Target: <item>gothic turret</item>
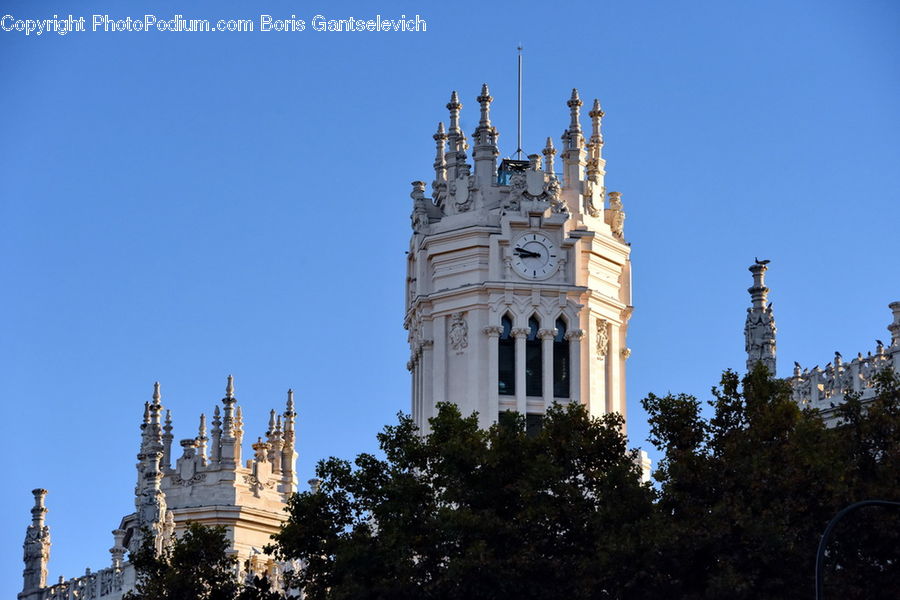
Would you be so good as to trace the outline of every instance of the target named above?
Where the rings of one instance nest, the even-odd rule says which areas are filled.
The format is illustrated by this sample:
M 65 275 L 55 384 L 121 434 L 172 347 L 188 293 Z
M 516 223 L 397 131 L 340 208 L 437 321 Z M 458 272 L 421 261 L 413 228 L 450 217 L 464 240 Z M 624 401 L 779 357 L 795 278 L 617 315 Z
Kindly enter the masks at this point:
M 745 337 L 745 349 L 747 353 L 747 370 L 751 371 L 757 362 L 761 362 L 774 377 L 776 370 L 776 326 L 771 303 L 767 304 L 767 295 L 769 290 L 765 285 L 764 279 L 767 268 L 768 260 L 761 261 L 757 260 L 749 269 L 753 276 L 753 286 L 747 290 L 751 296 L 751 305 L 747 310 L 747 314 L 744 331 Z
M 466 161 L 467 144 L 460 128 L 462 103 L 456 91 L 450 95 L 448 128 L 438 127 L 435 139 L 434 181 L 430 200 L 423 180 L 412 182 L 412 235 L 408 254 L 405 327 L 409 330 L 410 358 L 407 365 L 413 377 L 413 418 L 425 430 L 438 402 L 455 401 L 466 415 L 477 410 L 482 426 L 491 425 L 502 411 L 515 410 L 534 422 L 553 402 L 582 402 L 595 415 L 625 411 L 624 366 L 629 353 L 625 340 L 631 309 L 629 245 L 625 242 L 621 196 L 611 192 L 606 210 L 600 104 L 596 100 L 590 113 L 592 130 L 588 146 L 579 120 L 582 102 L 576 89 L 569 96 L 559 157 L 551 139 L 524 160 L 517 153 L 500 160 L 499 133 L 490 119 L 493 99 L 486 83 L 478 96 L 478 124 L 472 135 L 474 167 Z
M 27 528 L 23 547 L 25 568 L 23 572 L 23 590 L 18 596 L 19 600 L 39 600 L 42 596 L 41 590 L 45 587 L 47 578 L 51 544 L 49 527 L 45 523 L 45 516 L 47 509 L 44 502 L 48 490 L 42 489 L 36 489 L 32 491 L 34 498 L 34 505 L 31 510 L 32 522 Z

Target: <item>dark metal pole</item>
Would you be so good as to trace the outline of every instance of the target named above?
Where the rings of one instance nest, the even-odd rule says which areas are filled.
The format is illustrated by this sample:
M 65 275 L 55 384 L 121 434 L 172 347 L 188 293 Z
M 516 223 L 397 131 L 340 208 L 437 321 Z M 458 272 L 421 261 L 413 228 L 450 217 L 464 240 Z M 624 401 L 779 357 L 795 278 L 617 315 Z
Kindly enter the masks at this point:
M 823 534 L 819 544 L 816 558 L 815 581 L 815 600 L 823 600 L 822 590 L 824 578 L 824 557 L 827 543 L 832 532 L 839 521 L 845 516 L 854 510 L 868 506 L 891 506 L 900 507 L 900 502 L 877 500 L 865 500 L 850 505 L 842 510 L 830 521 Z
M 517 86 L 518 90 L 518 102 L 517 125 L 517 159 L 521 159 L 522 149 L 522 50 L 523 48 L 520 42 L 517 48 L 518 52 L 518 82 Z

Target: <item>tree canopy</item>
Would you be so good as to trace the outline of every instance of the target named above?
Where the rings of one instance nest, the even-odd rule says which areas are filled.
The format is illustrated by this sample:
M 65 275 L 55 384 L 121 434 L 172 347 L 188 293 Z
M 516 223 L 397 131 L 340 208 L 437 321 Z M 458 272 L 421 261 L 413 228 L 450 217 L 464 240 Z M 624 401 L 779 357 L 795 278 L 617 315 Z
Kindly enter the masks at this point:
M 224 526 L 211 527 L 196 523 L 189 523 L 181 536 L 170 539 L 161 552 L 157 552 L 152 535 L 145 535 L 141 547 L 131 558 L 137 576 L 136 589 L 126 594 L 126 600 L 290 600 L 291 597 L 272 589 L 267 577 L 255 577 L 249 582 L 239 582 L 237 560 L 228 553 L 229 545 Z
M 278 554 L 305 562 L 297 580 L 309 599 L 357 599 L 606 598 L 641 585 L 633 565 L 641 560 L 640 524 L 651 515 L 653 491 L 641 483 L 639 471 L 626 445 L 622 418 L 615 414 L 592 420 L 582 406 L 552 407 L 545 417 L 540 434 L 528 436 L 523 417 L 512 414 L 487 430 L 479 429 L 476 416 L 462 417 L 454 405 L 442 404 L 424 437 L 406 415 L 378 436 L 384 459 L 363 453 L 353 463 L 333 458 L 318 464 L 319 490 L 297 494 L 290 503 L 290 521 L 276 538 Z
M 880 378 L 875 400 L 864 408 L 857 393 L 838 408 L 840 426 L 828 429 L 816 411 L 801 408 L 792 400 L 789 386 L 783 381 L 770 378 L 764 367 L 758 367 L 741 382 L 734 372 L 725 372 L 718 388 L 713 388 L 712 415 L 705 418 L 696 399 L 685 395 L 650 396 L 642 402 L 650 416 L 651 440 L 665 455 L 655 474 L 660 486 L 650 529 L 653 551 L 648 557 L 647 598 L 797 598 L 813 596 L 816 546 L 829 520 L 844 507 L 864 499 L 900 500 L 900 388 L 895 374 L 886 371 Z M 874 507 L 846 519 L 829 548 L 825 589 L 830 597 L 859 598 L 896 598 L 900 583 L 900 513 Z
M 837 410 L 840 426 L 828 429 L 816 412 L 796 405 L 787 384 L 759 367 L 742 379 L 726 370 L 705 411 L 699 399 L 684 395 L 649 396 L 642 401 L 650 417 L 651 440 L 664 456 L 654 472 L 655 485 L 641 483 L 633 451 L 629 451 L 619 414 L 593 418 L 579 405 L 550 407 L 537 434 L 527 431 L 524 417 L 509 412 L 488 430 L 479 429 L 477 415 L 462 416 L 454 405 L 442 404 L 424 436 L 406 415 L 377 435 L 383 455 L 361 454 L 352 462 L 332 457 L 317 464 L 318 486 L 291 497 L 288 520 L 268 550 L 281 559 L 297 561 L 292 583 L 310 600 L 539 598 L 544 599 L 780 599 L 813 597 L 816 547 L 829 520 L 844 507 L 865 499 L 900 500 L 900 378 L 892 372 L 881 373 L 874 400 L 864 404 L 852 393 Z M 133 600 L 275 600 L 282 598 L 263 581 L 239 586 L 223 531 L 193 525 L 160 556 L 149 545 L 133 558 L 139 577 Z M 900 511 L 874 507 L 854 512 L 837 528 L 827 553 L 825 589 L 828 598 L 895 599 L 900 588 Z

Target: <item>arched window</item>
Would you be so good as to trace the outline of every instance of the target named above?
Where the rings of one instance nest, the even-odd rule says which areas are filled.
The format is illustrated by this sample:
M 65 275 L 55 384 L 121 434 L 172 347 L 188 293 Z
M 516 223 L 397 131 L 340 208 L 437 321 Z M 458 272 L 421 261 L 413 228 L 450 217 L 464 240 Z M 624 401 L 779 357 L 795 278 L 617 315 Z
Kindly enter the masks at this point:
M 557 331 L 553 345 L 553 369 L 554 397 L 559 398 L 570 398 L 570 365 L 569 342 L 564 338 L 567 330 L 565 320 L 561 317 L 556 320 L 555 326 Z
M 501 320 L 502 331 L 499 340 L 498 365 L 498 393 L 501 395 L 515 395 L 515 341 L 512 336 L 511 332 L 512 328 L 512 321 L 507 314 Z
M 532 316 L 528 322 L 529 331 L 526 341 L 526 396 L 543 396 L 542 385 L 542 343 L 538 336 L 539 323 L 536 317 Z

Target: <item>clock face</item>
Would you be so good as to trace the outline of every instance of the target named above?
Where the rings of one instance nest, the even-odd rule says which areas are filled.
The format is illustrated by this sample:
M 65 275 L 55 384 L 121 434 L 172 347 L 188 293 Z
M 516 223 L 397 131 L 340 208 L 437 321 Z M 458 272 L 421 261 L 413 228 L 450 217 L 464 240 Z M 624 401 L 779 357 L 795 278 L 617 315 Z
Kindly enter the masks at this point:
M 560 250 L 551 239 L 542 233 L 534 232 L 528 232 L 515 239 L 512 250 L 513 255 L 512 266 L 519 274 L 528 279 L 536 280 L 545 279 L 553 275 L 556 271 L 559 265 Z

